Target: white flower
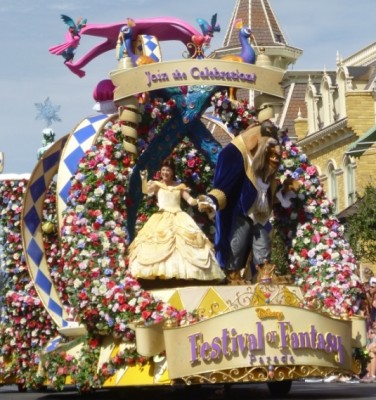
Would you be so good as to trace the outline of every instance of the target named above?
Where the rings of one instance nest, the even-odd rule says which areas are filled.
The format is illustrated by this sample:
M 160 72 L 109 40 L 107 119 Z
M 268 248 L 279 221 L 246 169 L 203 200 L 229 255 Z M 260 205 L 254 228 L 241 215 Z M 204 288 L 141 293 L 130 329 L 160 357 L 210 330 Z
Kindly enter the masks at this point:
M 104 193 L 104 189 L 101 187 L 97 187 L 94 191 L 94 195 L 98 197 L 102 196 Z
M 81 287 L 82 283 L 80 279 L 75 279 L 73 283 L 74 288 L 77 289 Z
M 83 205 L 79 204 L 78 204 L 75 209 L 76 212 L 79 213 L 83 212 L 85 208 L 84 207 Z
M 284 164 L 286 168 L 290 168 L 293 167 L 294 163 L 295 162 L 291 159 L 285 159 L 287 160 L 283 160 L 283 164 Z
M 110 259 L 106 257 L 105 257 L 101 259 L 101 266 L 104 267 L 108 267 L 110 264 Z M 108 248 L 107 251 L 109 248 L 109 243 L 106 244 L 108 244 Z M 106 250 L 105 247 L 104 249 Z
M 78 265 L 81 270 L 83 270 L 87 268 L 88 264 L 88 260 L 85 260 L 81 261 Z
M 107 286 L 104 284 L 103 284 L 99 287 L 98 291 L 99 289 L 99 294 L 102 295 L 104 295 L 107 291 Z
M 133 299 L 129 300 L 128 304 L 132 307 L 134 307 L 136 305 L 137 301 L 137 299 L 135 298 L 131 298 Z
M 125 231 L 120 227 L 118 225 L 114 230 L 114 234 L 120 237 L 124 238 L 126 235 Z

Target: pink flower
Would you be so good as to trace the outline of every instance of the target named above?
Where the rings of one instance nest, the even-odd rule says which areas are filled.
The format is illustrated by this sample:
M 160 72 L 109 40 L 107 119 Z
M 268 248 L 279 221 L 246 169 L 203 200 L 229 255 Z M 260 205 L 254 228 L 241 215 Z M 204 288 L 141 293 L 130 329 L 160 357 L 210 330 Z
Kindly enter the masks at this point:
M 306 170 L 307 174 L 311 176 L 315 175 L 317 171 L 317 170 L 315 166 L 308 166 Z
M 316 231 L 315 232 L 312 236 L 312 241 L 317 244 L 320 243 L 321 239 L 321 235 Z

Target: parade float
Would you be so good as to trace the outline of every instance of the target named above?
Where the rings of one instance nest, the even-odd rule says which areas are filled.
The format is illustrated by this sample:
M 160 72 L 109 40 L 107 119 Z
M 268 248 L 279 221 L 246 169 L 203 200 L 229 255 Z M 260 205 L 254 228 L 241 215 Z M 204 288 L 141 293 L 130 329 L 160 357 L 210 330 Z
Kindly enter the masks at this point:
M 180 178 L 189 184 L 195 196 L 208 192 L 221 145 L 209 128 L 215 126 L 231 138 L 257 118 L 246 101 L 229 98 L 230 88 L 246 89 L 283 97 L 281 84 L 285 72 L 277 68 L 258 64 L 249 42 L 250 28 L 239 26 L 239 37 L 243 47 L 241 57 L 224 60 L 206 57 L 205 51 L 211 37 L 219 28 L 214 15 L 210 24 L 200 19 L 202 33 L 180 19 L 162 18 L 124 21 L 114 25 L 91 25 L 81 21 L 75 25 L 67 16 L 62 19 L 70 25 L 66 42 L 50 49 L 51 53 L 64 56 L 66 66 L 80 77 L 84 76 L 83 66 L 108 49 L 116 52 L 117 66 L 96 89 L 96 100 L 104 105 L 97 108 L 98 114 L 83 119 L 73 131 L 46 148 L 29 178 L 8 185 L 1 193 L 3 243 L 6 255 L 17 244 L 17 257 L 12 253 L 6 268 L 12 276 L 12 296 L 18 295 L 27 283 L 33 300 L 19 299 L 20 307 L 16 310 L 10 296 L 6 306 L 12 311 L 1 326 L 3 332 L 0 383 L 14 382 L 30 387 L 49 385 L 59 390 L 72 383 L 81 391 L 110 387 L 222 384 L 265 382 L 273 393 L 287 394 L 294 380 L 338 374 L 350 375 L 359 372 L 360 362 L 357 355 L 365 345 L 365 320 L 361 314 L 363 293 L 357 263 L 320 183 L 317 170 L 284 133 L 282 138 L 283 152 L 279 180 L 291 175 L 303 185 L 287 211 L 275 207 L 272 223 L 283 239 L 287 268 L 278 265 L 262 274 L 257 282 L 238 285 L 191 283 L 146 288 L 128 272 L 128 247 L 142 226 L 155 210 L 155 204 L 142 194 L 140 172 L 146 169 L 151 177 L 157 173 L 162 160 L 171 155 L 175 158 Z M 180 40 L 187 49 L 182 59 L 162 62 L 160 41 Z M 86 34 L 107 39 L 76 62 L 74 58 L 76 47 Z M 33 325 L 34 342 L 24 342 L 27 329 L 6 341 L 23 318 Z M 209 237 L 213 237 L 213 222 L 205 215 L 192 210 L 192 215 Z M 28 362 L 33 357 L 32 364 L 15 367 L 21 348 L 28 352 Z M 17 279 L 20 269 L 15 260 L 30 274 L 30 278 Z M 19 230 L 16 238 L 12 230 Z

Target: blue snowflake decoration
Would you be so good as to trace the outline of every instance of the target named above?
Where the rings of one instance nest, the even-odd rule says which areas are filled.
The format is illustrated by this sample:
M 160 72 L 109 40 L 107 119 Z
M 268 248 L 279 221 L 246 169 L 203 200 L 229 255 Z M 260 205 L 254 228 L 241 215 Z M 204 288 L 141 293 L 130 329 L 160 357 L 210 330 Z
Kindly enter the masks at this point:
M 61 120 L 58 115 L 58 111 L 60 110 L 60 106 L 54 106 L 50 100 L 48 96 L 45 101 L 42 103 L 35 103 L 35 107 L 37 108 L 38 113 L 36 117 L 36 119 L 41 119 L 46 121 L 47 127 L 51 126 L 53 121 L 57 122 L 61 122 Z

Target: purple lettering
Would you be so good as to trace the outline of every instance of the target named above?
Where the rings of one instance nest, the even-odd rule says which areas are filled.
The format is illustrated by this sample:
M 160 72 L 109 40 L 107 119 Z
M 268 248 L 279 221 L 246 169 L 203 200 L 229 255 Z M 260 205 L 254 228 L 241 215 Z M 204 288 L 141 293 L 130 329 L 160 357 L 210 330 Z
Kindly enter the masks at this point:
M 317 332 L 314 326 L 315 325 L 311 325 L 311 329 L 310 333 L 311 339 L 311 345 L 312 349 L 316 349 L 317 348 L 316 343 L 317 336 Z
M 292 349 L 299 349 L 299 338 L 297 334 L 298 333 L 292 332 L 290 336 L 290 344 Z
M 202 341 L 202 335 L 201 333 L 197 333 L 193 335 L 190 335 L 188 338 L 190 343 L 191 351 L 191 363 L 195 363 L 199 359 L 197 358 L 198 354 L 198 350 L 199 346 L 198 345 L 198 341 Z
M 261 322 L 258 322 L 256 323 L 257 327 L 257 331 L 258 341 L 257 339 L 258 345 L 258 349 L 260 350 L 264 349 L 264 335 L 263 326 Z
M 201 347 L 200 352 L 201 358 L 204 360 L 209 361 L 210 359 L 210 352 L 211 348 L 209 343 L 205 342 L 204 342 Z
M 338 363 L 341 364 L 343 363 L 344 359 L 344 352 L 343 348 L 342 339 L 339 335 L 337 338 L 337 345 L 338 359 Z
M 221 341 L 219 337 L 215 337 L 212 341 L 212 350 L 210 356 L 212 360 L 219 358 L 222 352 L 221 347 Z
M 222 332 L 222 352 L 224 356 L 228 356 L 229 354 L 228 348 L 229 342 L 228 344 L 229 337 L 229 333 L 227 329 L 223 329 Z
M 280 329 L 281 343 L 281 347 L 283 348 L 288 347 L 289 343 L 289 339 L 288 332 L 289 331 L 291 326 L 289 322 L 279 322 Z

